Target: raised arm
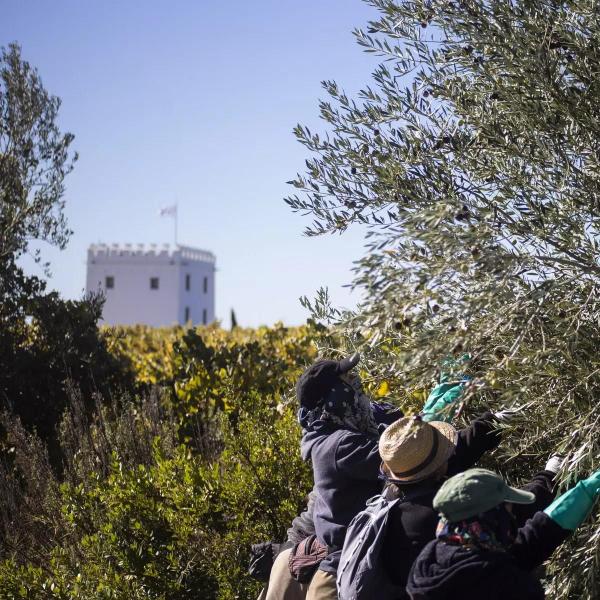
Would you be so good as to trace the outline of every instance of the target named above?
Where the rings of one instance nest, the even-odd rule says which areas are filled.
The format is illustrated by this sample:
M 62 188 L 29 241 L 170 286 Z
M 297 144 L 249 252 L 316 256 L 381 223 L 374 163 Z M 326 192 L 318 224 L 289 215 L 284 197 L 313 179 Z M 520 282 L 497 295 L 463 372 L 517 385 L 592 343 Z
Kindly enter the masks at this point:
M 448 477 L 470 468 L 479 460 L 484 453 L 497 447 L 500 442 L 501 436 L 500 432 L 496 427 L 496 420 L 492 412 L 486 412 L 477 418 L 467 427 L 458 431 L 458 438 L 455 452 L 448 462 Z
M 536 499 L 534 503 L 530 504 L 513 505 L 513 514 L 515 515 L 519 527 L 523 526 L 527 520 L 533 517 L 536 512 L 543 510 L 551 504 L 555 497 L 554 482 L 554 478 L 560 467 L 561 461 L 560 457 L 553 455 L 547 462 L 543 470 L 536 474 L 531 481 L 520 488 L 534 494 Z
M 519 531 L 511 552 L 521 567 L 530 570 L 543 563 L 562 542 L 573 531 L 583 523 L 591 511 L 600 492 L 600 470 L 590 477 L 579 482 L 576 486 L 557 498 L 542 512 L 537 512 Z

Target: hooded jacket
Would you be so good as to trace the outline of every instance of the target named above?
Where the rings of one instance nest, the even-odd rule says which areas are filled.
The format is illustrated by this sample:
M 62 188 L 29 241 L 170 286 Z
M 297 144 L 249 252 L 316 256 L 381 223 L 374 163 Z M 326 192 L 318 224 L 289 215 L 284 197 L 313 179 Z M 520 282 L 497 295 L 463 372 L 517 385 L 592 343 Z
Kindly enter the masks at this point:
M 543 563 L 569 534 L 543 512 L 537 512 L 518 532 L 515 542 L 507 551 L 487 551 L 475 548 L 449 544 L 440 540 L 434 540 L 425 547 L 412 567 L 407 584 L 407 592 L 411 600 L 481 600 L 544 600 L 543 587 L 530 571 Z
M 316 496 L 313 515 L 315 531 L 318 538 L 330 548 L 330 555 L 322 561 L 319 568 L 324 571 L 335 574 L 338 566 L 347 527 L 356 514 L 365 508 L 366 500 L 382 492 L 382 481 L 378 478 L 381 461 L 378 448 L 379 436 L 373 436 L 323 422 L 318 420 L 312 426 L 310 431 L 305 431 L 301 445 L 301 452 L 303 460 L 310 460 L 312 464 Z M 376 419 L 382 424 L 386 425 L 401 417 L 402 413 L 398 410 L 388 414 L 375 414 Z

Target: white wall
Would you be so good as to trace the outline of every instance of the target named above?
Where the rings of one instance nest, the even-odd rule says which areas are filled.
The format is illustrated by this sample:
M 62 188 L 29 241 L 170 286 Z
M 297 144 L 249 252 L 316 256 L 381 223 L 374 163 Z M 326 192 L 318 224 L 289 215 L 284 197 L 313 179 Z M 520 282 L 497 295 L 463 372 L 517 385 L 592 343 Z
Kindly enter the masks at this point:
M 183 259 L 180 266 L 179 285 L 179 306 L 178 310 L 180 324 L 185 322 L 185 309 L 187 306 L 190 310 L 190 320 L 194 325 L 199 324 L 203 324 L 204 310 L 206 310 L 206 323 L 211 323 L 215 318 L 214 304 L 215 300 L 215 279 L 214 275 L 215 271 L 213 264 L 190 261 Z M 186 290 L 185 285 L 186 275 L 190 274 L 190 289 Z M 205 294 L 204 290 L 204 280 L 205 276 L 207 280 L 207 290 Z
M 214 320 L 214 255 L 190 248 L 182 248 L 173 251 L 165 247 L 148 249 L 143 247 L 98 245 L 88 249 L 88 261 L 86 291 L 103 292 L 106 298 L 103 310 L 102 322 L 109 325 L 142 323 L 153 326 L 165 326 L 185 322 L 185 306 L 190 308 L 190 319 L 193 324 L 202 324 L 204 309 L 208 323 Z M 151 289 L 149 280 L 153 277 L 159 277 L 159 289 Z M 114 277 L 114 289 L 106 289 L 106 276 Z M 190 291 L 185 290 L 185 274 L 190 274 Z M 207 294 L 203 290 L 203 279 L 206 275 L 208 286 Z

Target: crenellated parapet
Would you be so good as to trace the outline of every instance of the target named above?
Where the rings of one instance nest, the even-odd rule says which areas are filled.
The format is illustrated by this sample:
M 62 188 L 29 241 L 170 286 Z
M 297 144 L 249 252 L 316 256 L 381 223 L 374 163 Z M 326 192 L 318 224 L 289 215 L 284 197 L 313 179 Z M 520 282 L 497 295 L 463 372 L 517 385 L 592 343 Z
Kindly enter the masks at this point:
M 181 245 L 174 246 L 169 244 L 106 244 L 101 243 L 90 245 L 88 249 L 88 260 L 95 262 L 99 259 L 108 258 L 113 259 L 117 262 L 121 259 L 125 260 L 134 259 L 141 259 L 145 262 L 149 259 L 180 259 L 190 261 L 214 264 L 217 261 L 215 255 L 209 251 Z

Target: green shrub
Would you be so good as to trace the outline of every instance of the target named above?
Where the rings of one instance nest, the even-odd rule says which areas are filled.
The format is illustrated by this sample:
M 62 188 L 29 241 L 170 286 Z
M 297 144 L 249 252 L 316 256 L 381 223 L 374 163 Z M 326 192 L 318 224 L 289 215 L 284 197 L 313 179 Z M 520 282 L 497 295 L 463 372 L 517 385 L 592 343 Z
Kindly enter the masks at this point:
M 108 408 L 100 405 L 78 454 L 65 471 L 69 480 L 60 486 L 50 468 L 46 474 L 48 487 L 59 492 L 57 505 L 37 496 L 41 508 L 26 502 L 21 517 L 28 518 L 38 510 L 55 529 L 49 538 L 28 539 L 26 544 L 13 550 L 0 565 L 0 597 L 93 599 L 124 598 L 214 599 L 255 598 L 259 585 L 246 574 L 251 543 L 283 539 L 292 519 L 301 509 L 311 485 L 311 471 L 299 456 L 300 430 L 293 410 L 281 406 L 276 399 L 251 392 L 233 424 L 225 412 L 214 420 L 223 449 L 216 459 L 208 460 L 188 445 L 174 443 L 177 433 L 165 429 L 149 441 L 148 433 L 159 429 L 152 419 L 172 424 L 168 409 L 153 414 L 149 398 L 138 409 L 123 400 L 121 417 L 111 422 Z M 17 451 L 25 495 L 35 470 L 28 468 L 24 456 L 36 446 L 30 438 Z M 144 448 L 131 455 L 127 431 Z

